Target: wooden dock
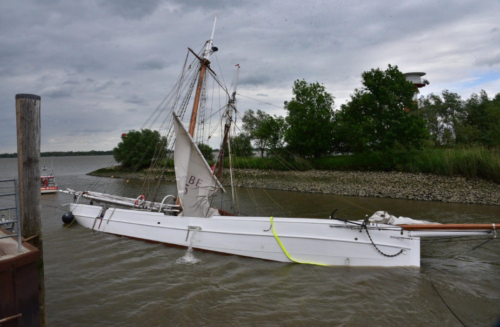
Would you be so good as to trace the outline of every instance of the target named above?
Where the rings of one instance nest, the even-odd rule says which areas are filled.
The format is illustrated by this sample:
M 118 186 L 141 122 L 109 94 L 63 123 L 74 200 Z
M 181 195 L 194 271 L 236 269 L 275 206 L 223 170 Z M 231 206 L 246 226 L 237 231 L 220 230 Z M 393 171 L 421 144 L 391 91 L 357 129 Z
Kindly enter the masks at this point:
M 18 252 L 18 243 L 16 239 L 10 238 L 2 238 L 0 244 L 0 326 L 5 327 L 32 326 L 39 326 L 39 284 L 37 270 L 37 264 L 40 254 L 39 250 L 26 242 L 22 242 L 22 251 Z M 10 235 L 12 233 L 0 227 L 0 237 Z

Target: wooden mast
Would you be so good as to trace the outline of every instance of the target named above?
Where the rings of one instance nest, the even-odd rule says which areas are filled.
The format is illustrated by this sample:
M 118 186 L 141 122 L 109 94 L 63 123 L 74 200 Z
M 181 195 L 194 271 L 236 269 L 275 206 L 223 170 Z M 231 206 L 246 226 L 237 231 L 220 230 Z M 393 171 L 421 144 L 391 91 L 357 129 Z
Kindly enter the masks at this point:
M 189 133 L 194 140 L 194 135 L 196 124 L 199 105 L 201 94 L 203 87 L 205 73 L 207 68 L 209 68 L 210 63 L 209 59 L 212 52 L 217 51 L 217 50 L 213 48 L 213 39 L 217 17 L 216 15 L 214 22 L 211 37 L 206 43 L 205 49 L 203 54 L 203 58 L 198 58 L 201 62 L 201 67 L 194 101 L 192 113 L 190 121 L 189 129 Z
M 235 109 L 235 98 L 240 66 L 239 64 L 235 66 L 237 66 L 236 79 L 234 90 L 228 102 L 226 116 L 227 114 L 226 122 L 224 130 L 224 136 L 223 140 L 219 154 L 219 158 L 217 176 L 216 176 L 219 181 L 221 179 L 224 159 L 224 152 L 227 145 L 228 137 L 232 120 L 232 113 Z
M 201 63 L 200 73 L 199 76 L 194 102 L 189 128 L 189 133 L 194 140 L 194 135 L 196 124 L 200 98 L 203 85 L 204 77 L 207 66 L 211 63 L 207 59 L 203 59 Z

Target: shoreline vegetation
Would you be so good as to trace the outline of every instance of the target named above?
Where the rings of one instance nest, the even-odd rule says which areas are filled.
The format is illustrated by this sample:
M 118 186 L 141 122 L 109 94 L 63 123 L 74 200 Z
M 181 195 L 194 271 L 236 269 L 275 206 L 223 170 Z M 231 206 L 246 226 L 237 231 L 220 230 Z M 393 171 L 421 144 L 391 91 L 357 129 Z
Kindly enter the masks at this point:
M 233 159 L 235 183 L 236 187 L 245 187 L 314 193 L 323 193 L 347 196 L 384 197 L 388 198 L 475 204 L 500 205 L 500 152 L 479 148 L 465 149 L 447 149 L 394 153 L 390 155 L 378 153 L 336 156 L 312 160 L 265 157 L 237 158 Z M 103 168 L 88 174 L 94 176 L 133 179 L 143 179 L 150 173 L 157 176 L 156 171 L 149 169 L 133 172 L 115 165 L 115 167 Z M 163 176 L 165 181 L 175 182 L 173 163 L 169 162 Z M 223 180 L 227 182 L 229 176 L 224 176 Z
M 40 155 L 42 157 L 50 157 L 73 156 L 85 156 L 108 155 L 113 155 L 113 151 L 98 151 L 93 150 L 89 151 L 65 151 L 67 152 L 61 151 L 41 152 Z M 17 153 L 1 153 L 0 158 L 17 158 Z

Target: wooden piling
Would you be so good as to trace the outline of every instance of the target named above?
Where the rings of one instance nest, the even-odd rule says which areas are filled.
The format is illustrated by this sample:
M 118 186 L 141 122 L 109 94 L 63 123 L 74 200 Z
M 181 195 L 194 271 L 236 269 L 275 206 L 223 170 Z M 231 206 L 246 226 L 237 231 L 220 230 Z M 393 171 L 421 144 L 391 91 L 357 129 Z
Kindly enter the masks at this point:
M 38 262 L 39 297 L 40 313 L 40 326 L 46 327 L 44 272 L 42 232 L 41 218 L 40 189 L 40 170 L 39 166 L 40 156 L 40 134 L 41 124 L 40 113 L 41 97 L 37 95 L 27 94 L 19 94 L 15 95 L 16 103 L 17 133 L 18 172 L 19 186 L 19 202 L 22 231 L 23 238 L 31 238 L 29 243 L 38 249 L 40 254 Z

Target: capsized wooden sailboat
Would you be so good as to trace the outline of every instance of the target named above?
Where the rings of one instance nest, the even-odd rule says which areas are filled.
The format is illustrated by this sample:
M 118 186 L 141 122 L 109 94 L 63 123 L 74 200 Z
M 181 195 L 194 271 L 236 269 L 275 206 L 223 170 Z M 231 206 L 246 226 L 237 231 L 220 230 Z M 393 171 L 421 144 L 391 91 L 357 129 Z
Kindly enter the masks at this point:
M 175 134 L 174 161 L 178 194 L 165 196 L 160 203 L 140 195 L 136 199 L 90 191 L 62 191 L 74 195 L 75 202 L 70 204 L 70 211 L 79 224 L 92 230 L 139 239 L 229 254 L 282 262 L 292 262 L 331 266 L 343 265 L 352 266 L 420 266 L 420 240 L 424 237 L 478 235 L 496 237 L 495 224 L 467 225 L 454 225 L 426 225 L 419 221 L 409 220 L 410 224 L 399 225 L 380 219 L 380 215 L 360 221 L 329 219 L 241 216 L 230 215 L 212 205 L 211 200 L 216 192 L 226 192 L 218 179 L 221 175 L 223 156 L 235 107 L 235 91 L 230 95 L 225 116 L 225 126 L 218 169 L 212 170 L 200 152 L 194 140 L 198 109 L 202 100 L 204 77 L 207 71 L 211 72 L 209 57 L 216 49 L 212 44 L 214 29 L 211 38 L 205 45 L 202 55 L 195 55 L 199 62 L 197 79 L 198 83 L 193 103 L 193 109 L 188 130 L 183 125 L 179 114 L 185 110 L 172 108 L 171 118 Z M 93 201 L 107 205 L 92 205 Z M 190 101 L 174 101 L 185 103 Z

